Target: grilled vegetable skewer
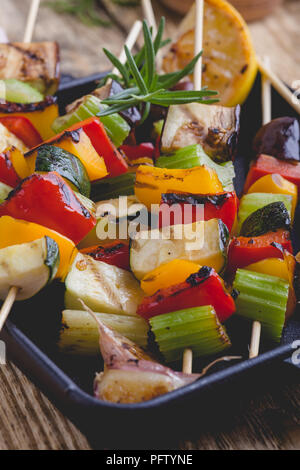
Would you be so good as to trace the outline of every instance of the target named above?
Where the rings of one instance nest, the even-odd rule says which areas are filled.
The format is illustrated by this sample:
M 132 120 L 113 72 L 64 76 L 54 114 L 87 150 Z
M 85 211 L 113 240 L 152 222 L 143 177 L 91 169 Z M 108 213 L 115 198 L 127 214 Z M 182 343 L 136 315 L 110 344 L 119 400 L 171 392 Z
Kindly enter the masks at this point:
M 272 106 L 271 83 L 267 74 L 263 72 L 262 81 L 262 105 L 263 125 L 266 125 L 272 118 Z M 252 327 L 251 339 L 249 353 L 249 358 L 252 359 L 259 355 L 260 343 L 261 339 L 262 327 L 261 323 L 258 321 L 254 321 Z M 269 66 L 270 59 L 266 59 L 266 65 Z
M 26 43 L 30 43 L 32 38 L 39 8 L 40 4 L 40 0 L 32 0 L 30 8 L 23 40 Z M 0 331 L 1 331 L 6 321 L 6 320 L 10 313 L 12 307 L 17 297 L 20 288 L 12 286 L 10 289 L 5 300 L 0 312 Z
M 196 0 L 196 14 L 195 37 L 195 48 L 194 55 L 197 56 L 202 50 L 203 40 L 204 6 L 204 0 Z M 183 367 L 182 369 L 184 373 L 192 373 L 193 353 L 191 349 L 185 349 L 183 356 Z M 194 86 L 195 90 L 201 90 L 202 86 L 202 59 L 200 58 L 197 63 L 195 67 L 194 74 Z
M 0 299 L 5 300 L 0 313 L 0 331 L 1 331 L 10 312 L 15 300 L 24 300 L 30 298 L 36 294 L 44 287 L 53 280 L 57 272 L 60 259 L 58 244 L 52 238 L 46 237 L 28 243 L 15 245 L 0 249 Z
M 194 56 L 196 57 L 202 52 L 203 36 L 204 9 L 204 0 L 196 0 L 196 15 L 195 38 L 195 45 Z M 194 75 L 194 86 L 195 90 L 201 90 L 202 86 L 202 62 L 201 58 L 197 62 L 195 66 Z M 185 349 L 183 356 L 183 372 L 192 374 L 192 365 L 193 355 L 191 349 Z M 151 0 L 149 0 L 145 6 L 145 10 L 146 18 L 153 27 L 155 23 L 154 17 L 155 18 L 151 2 Z

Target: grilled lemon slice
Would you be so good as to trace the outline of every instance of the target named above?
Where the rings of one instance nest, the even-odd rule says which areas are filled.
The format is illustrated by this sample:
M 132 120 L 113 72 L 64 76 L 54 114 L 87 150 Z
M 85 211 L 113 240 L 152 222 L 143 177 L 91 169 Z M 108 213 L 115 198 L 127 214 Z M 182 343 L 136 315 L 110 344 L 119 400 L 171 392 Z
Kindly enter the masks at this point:
M 220 104 L 227 106 L 233 106 L 243 103 L 251 89 L 257 73 L 257 65 L 255 52 L 247 25 L 239 13 L 227 2 L 223 0 L 205 0 L 204 22 L 203 57 L 203 85 L 212 90 L 217 90 L 220 95 Z M 181 24 L 177 41 L 171 45 L 163 60 L 163 67 L 166 72 L 173 72 L 181 69 L 189 63 L 194 56 L 195 4 Z

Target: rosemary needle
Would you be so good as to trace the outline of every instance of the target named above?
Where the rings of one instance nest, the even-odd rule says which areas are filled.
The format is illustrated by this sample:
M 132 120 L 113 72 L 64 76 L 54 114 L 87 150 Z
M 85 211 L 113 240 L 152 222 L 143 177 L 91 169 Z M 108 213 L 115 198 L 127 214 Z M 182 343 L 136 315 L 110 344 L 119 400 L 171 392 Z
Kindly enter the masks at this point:
M 162 39 L 165 26 L 165 19 L 162 17 L 156 37 L 153 39 L 151 30 L 145 20 L 143 23 L 144 44 L 140 51 L 134 56 L 125 45 L 125 50 L 127 61 L 123 65 L 116 56 L 104 48 L 104 52 L 114 67 L 118 70 L 120 75 L 116 75 L 108 74 L 99 86 L 101 86 L 110 78 L 116 80 L 125 90 L 102 101 L 110 107 L 100 112 L 97 116 L 103 116 L 123 111 L 132 107 L 137 107 L 140 111 L 142 115 L 142 123 L 147 118 L 150 112 L 151 104 L 168 107 L 166 106 L 181 104 L 195 103 L 211 104 L 220 101 L 214 97 L 219 93 L 215 91 L 207 90 L 205 87 L 198 91 L 189 91 L 185 90 L 175 91 L 169 91 L 185 77 L 193 73 L 196 64 L 202 54 L 202 52 L 197 55 L 185 68 L 180 71 L 166 74 L 159 74 L 156 69 L 156 58 L 157 52 L 169 42 Z

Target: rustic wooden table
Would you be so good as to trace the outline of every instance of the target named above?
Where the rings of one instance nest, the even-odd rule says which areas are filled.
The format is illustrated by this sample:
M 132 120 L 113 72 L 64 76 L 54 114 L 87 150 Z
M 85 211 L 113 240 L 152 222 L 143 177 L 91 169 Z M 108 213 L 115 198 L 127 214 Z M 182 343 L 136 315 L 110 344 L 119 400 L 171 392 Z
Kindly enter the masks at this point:
M 237 413 L 228 422 L 219 422 L 206 432 L 199 431 L 199 435 L 191 441 L 184 440 L 186 435 L 168 445 L 175 449 L 300 449 L 300 377 L 296 375 L 288 383 L 279 383 L 276 389 L 255 397 L 249 403 L 242 403 Z M 91 446 L 85 438 L 12 363 L 8 362 L 6 366 L 0 366 L 0 449 L 90 449 Z M 135 19 L 142 16 L 139 8 L 121 8 L 109 0 L 101 0 L 103 16 L 115 23 L 111 28 L 88 28 L 71 17 L 58 15 L 45 7 L 41 7 L 35 34 L 35 40 L 56 40 L 60 43 L 62 54 L 62 72 L 82 76 L 107 69 L 108 64 L 102 52 L 103 45 L 118 54 L 129 29 Z M 263 21 L 255 23 L 250 26 L 257 50 L 261 55 L 268 54 L 277 73 L 289 84 L 300 78 L 300 0 L 289 0 L 270 17 Z M 29 0 L 1 0 L 0 26 L 6 30 L 11 40 L 22 40 Z M 163 14 L 168 18 L 168 31 L 170 35 L 175 31 L 179 18 L 162 8 L 159 2 L 153 1 L 158 17 Z M 160 448 L 164 448 L 163 440 Z

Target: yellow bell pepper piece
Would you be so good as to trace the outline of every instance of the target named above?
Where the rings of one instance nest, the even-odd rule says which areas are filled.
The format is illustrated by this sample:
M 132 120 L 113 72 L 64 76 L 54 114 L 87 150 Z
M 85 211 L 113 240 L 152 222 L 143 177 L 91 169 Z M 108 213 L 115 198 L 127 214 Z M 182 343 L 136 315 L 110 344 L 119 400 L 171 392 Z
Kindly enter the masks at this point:
M 73 138 L 71 133 L 65 132 L 54 138 L 50 139 L 47 143 L 63 149 L 78 157 L 79 159 L 86 168 L 90 181 L 95 181 L 104 177 L 108 174 L 104 160 L 96 151 L 89 138 L 83 129 L 78 129 L 79 136 L 79 140 Z M 35 170 L 35 163 L 37 156 L 37 148 L 33 151 L 28 152 L 25 156 L 31 172 L 32 174 Z M 44 143 L 40 145 L 46 144 Z
M 150 296 L 156 293 L 158 290 L 167 288 L 173 285 L 179 284 L 185 281 L 190 275 L 198 272 L 202 267 L 198 264 L 190 261 L 184 260 L 176 259 L 168 263 L 162 265 L 152 271 L 145 276 L 141 282 L 141 287 L 147 296 Z
M 254 263 L 245 268 L 247 270 L 259 273 L 264 274 L 275 276 L 285 280 L 289 282 L 290 280 L 289 268 L 285 260 L 277 258 L 269 258 L 256 263 Z
M 6 150 L 5 153 L 9 152 L 9 158 L 18 176 L 22 179 L 23 179 L 29 176 L 30 174 L 29 168 L 23 153 L 15 147 L 11 147 L 11 148 Z
M 173 193 L 186 192 L 194 194 L 214 194 L 223 192 L 223 188 L 214 169 L 204 166 L 196 167 L 189 169 L 166 169 L 141 165 L 136 172 L 135 195 L 150 211 L 152 204 L 161 204 L 161 194 L 173 192 Z
M 292 196 L 292 218 L 293 220 L 295 211 L 298 201 L 298 190 L 297 186 L 280 175 L 278 174 L 271 174 L 263 177 L 257 180 L 248 190 L 248 194 L 253 193 L 260 193 L 283 194 Z
M 60 265 L 56 277 L 63 280 L 67 275 L 69 268 L 78 252 L 73 242 L 57 232 L 40 225 L 22 220 L 18 220 L 8 216 L 4 216 L 0 218 L 0 231 L 1 235 L 0 240 L 0 249 L 9 246 L 21 244 L 33 241 L 42 237 L 47 236 L 55 240 L 59 246 L 60 256 Z
M 11 116 L 22 116 L 29 119 L 33 125 L 37 130 L 41 136 L 43 140 L 49 139 L 51 137 L 55 134 L 51 127 L 55 119 L 59 116 L 59 112 L 58 105 L 52 100 L 50 100 L 49 104 L 45 104 L 40 110 L 37 102 L 37 110 L 27 111 L 21 112 L 4 113 L 0 113 L 0 117 Z M 34 105 L 31 106 L 34 107 Z

